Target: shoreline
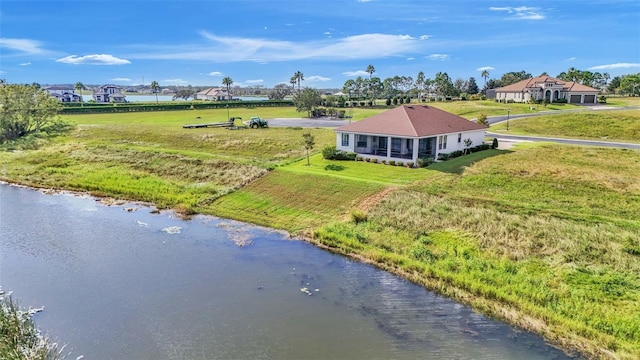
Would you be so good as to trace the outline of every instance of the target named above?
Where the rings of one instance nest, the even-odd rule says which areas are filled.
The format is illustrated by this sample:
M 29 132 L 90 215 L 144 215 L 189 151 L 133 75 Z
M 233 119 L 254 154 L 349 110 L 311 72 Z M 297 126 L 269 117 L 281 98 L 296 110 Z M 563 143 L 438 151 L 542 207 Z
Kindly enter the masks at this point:
M 410 272 L 396 266 L 374 260 L 362 254 L 342 251 L 338 248 L 327 245 L 316 239 L 312 233 L 304 232 L 293 234 L 285 230 L 235 219 L 200 213 L 190 215 L 182 214 L 174 208 L 159 209 L 152 203 L 136 200 L 117 199 L 112 197 L 95 195 L 87 191 L 81 191 L 62 189 L 56 189 L 26 185 L 19 183 L 0 180 L 0 185 L 7 185 L 37 191 L 47 195 L 69 195 L 84 198 L 91 198 L 105 206 L 118 206 L 133 204 L 149 208 L 152 213 L 172 212 L 178 218 L 186 222 L 197 216 L 204 216 L 219 219 L 235 221 L 277 232 L 290 239 L 307 242 L 319 248 L 383 270 L 423 287 L 427 290 L 448 298 L 469 307 L 482 314 L 523 330 L 540 336 L 552 346 L 562 351 L 570 357 L 577 356 L 587 358 L 617 358 L 614 354 L 593 345 L 583 339 L 574 337 L 565 338 L 555 333 L 552 327 L 540 320 L 520 312 L 515 308 L 490 299 L 475 295 L 464 289 L 452 286 L 442 279 L 422 275 L 416 272 Z

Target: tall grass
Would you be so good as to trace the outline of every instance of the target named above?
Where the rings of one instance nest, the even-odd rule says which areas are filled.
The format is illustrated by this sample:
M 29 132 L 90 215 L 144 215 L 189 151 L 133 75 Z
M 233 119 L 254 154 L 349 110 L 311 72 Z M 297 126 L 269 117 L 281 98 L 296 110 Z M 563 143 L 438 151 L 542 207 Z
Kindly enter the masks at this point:
M 62 348 L 56 343 L 52 342 L 45 336 L 41 334 L 35 326 L 29 311 L 24 311 L 20 310 L 16 302 L 6 295 L 0 290 L 0 358 L 8 360 L 53 360 L 60 359 Z

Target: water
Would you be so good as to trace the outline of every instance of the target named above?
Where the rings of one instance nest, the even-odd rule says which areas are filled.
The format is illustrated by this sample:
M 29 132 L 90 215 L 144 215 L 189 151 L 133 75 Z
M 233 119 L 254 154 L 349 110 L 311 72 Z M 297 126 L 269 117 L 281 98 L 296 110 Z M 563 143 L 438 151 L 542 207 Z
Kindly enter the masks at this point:
M 105 206 L 91 198 L 61 194 L 49 195 L 28 189 L 0 184 L 0 286 L 13 293 L 23 307 L 46 307 L 35 318 L 38 325 L 53 338 L 67 344 L 71 360 L 83 354 L 85 359 L 457 359 L 566 359 L 565 354 L 545 344 L 541 338 L 479 315 L 468 308 L 380 270 L 322 250 L 274 231 L 227 220 L 205 217 L 184 221 L 167 213 L 155 214 L 148 208 L 133 204 Z
M 126 95 L 126 100 L 129 102 L 156 102 L 156 95 Z M 264 97 L 252 96 L 251 97 L 240 96 L 234 98 L 239 99 L 243 101 L 264 101 L 268 100 L 268 97 Z M 157 100 L 160 102 L 174 101 L 173 96 L 171 95 L 158 95 Z M 82 95 L 85 102 L 87 102 L 93 99 L 92 95 Z M 175 101 L 185 101 L 182 99 L 177 99 Z M 189 101 L 193 100 L 191 97 Z

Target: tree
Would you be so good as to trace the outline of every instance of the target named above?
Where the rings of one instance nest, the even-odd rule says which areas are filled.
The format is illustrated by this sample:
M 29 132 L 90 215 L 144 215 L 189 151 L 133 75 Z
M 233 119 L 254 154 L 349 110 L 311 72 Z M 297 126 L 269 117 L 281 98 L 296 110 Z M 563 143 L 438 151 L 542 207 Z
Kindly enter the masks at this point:
M 227 99 L 231 101 L 231 97 L 230 88 L 233 83 L 233 81 L 230 77 L 226 77 L 222 79 L 222 84 L 226 86 L 227 92 Z
M 422 102 L 423 96 L 423 92 L 425 88 L 426 83 L 425 80 L 425 76 L 424 74 L 421 70 L 417 75 L 416 79 L 414 83 L 414 86 L 418 94 L 418 100 Z
M 489 73 L 487 69 L 484 69 L 481 74 L 481 77 L 483 77 L 485 82 L 485 87 L 486 89 L 487 81 L 488 76 L 489 78 Z
M 191 89 L 180 89 L 173 95 L 173 99 L 180 99 L 187 100 L 195 94 L 195 90 Z
M 620 91 L 625 94 L 632 96 L 636 96 L 640 95 L 640 73 L 635 74 L 631 74 L 623 76 L 620 82 Z
M 346 81 L 342 89 L 343 93 L 347 94 L 348 97 L 350 101 L 351 100 L 355 91 L 355 81 L 352 79 L 350 79 Z
M 320 94 L 317 90 L 311 88 L 305 87 L 301 92 L 297 93 L 294 97 L 294 104 L 296 107 L 296 111 L 301 112 L 307 111 L 309 117 L 311 117 L 311 113 L 316 107 L 320 106 L 322 102 L 322 98 Z
M 479 124 L 484 126 L 488 128 L 489 127 L 489 123 L 486 114 L 479 114 L 476 121 Z
M 275 85 L 273 89 L 269 92 L 268 97 L 271 100 L 280 100 L 284 99 L 288 94 L 289 96 L 291 92 L 287 84 L 283 83 L 282 83 Z
M 50 96 L 47 91 L 41 89 L 33 85 L 6 84 L 0 87 L 0 127 L 0 143 L 17 139 L 26 135 L 38 132 L 47 126 L 54 123 L 56 119 L 56 115 L 61 111 L 62 106 L 58 100 Z
M 519 72 L 510 72 L 503 74 L 503 75 L 500 80 L 501 84 L 501 86 L 506 86 L 519 82 L 519 81 L 532 78 L 532 75 L 523 70 Z
M 470 77 L 467 82 L 466 91 L 469 94 L 476 94 L 480 91 L 479 90 L 478 86 L 474 77 Z
M 74 89 L 79 92 L 80 92 L 79 96 L 80 96 L 81 103 L 81 107 L 83 107 L 83 102 L 84 104 L 83 98 L 81 92 L 81 91 L 86 89 L 86 88 L 82 82 L 76 82 L 74 86 Z
M 307 164 L 307 166 L 311 166 L 310 165 L 309 151 L 313 149 L 315 144 L 315 137 L 310 133 L 312 132 L 308 131 L 302 134 L 303 140 L 303 144 L 306 150 Z
M 615 76 L 617 77 L 612 78 L 608 86 L 607 87 L 607 91 L 611 93 L 615 94 L 618 89 L 619 89 L 621 80 L 622 78 L 619 76 Z
M 456 96 L 456 90 L 453 85 L 450 78 L 447 73 L 438 72 L 436 75 L 434 80 L 435 90 L 438 95 L 442 97 Z
M 464 147 L 465 148 L 464 153 L 466 154 L 470 153 L 469 149 L 473 143 L 473 141 L 469 138 L 468 138 L 463 141 Z
M 369 80 L 368 85 L 368 89 L 371 96 L 371 100 L 373 105 L 377 105 L 376 104 L 377 95 L 382 91 L 382 83 L 379 77 L 374 77 Z
M 292 80 L 296 79 L 295 80 L 297 83 L 298 88 L 298 92 L 300 92 L 300 87 L 301 81 L 305 80 L 304 79 L 304 75 L 302 72 L 298 71 L 293 75 Z
M 158 82 L 156 81 L 152 81 L 150 85 L 150 87 L 153 93 L 155 93 L 156 98 L 156 102 L 158 105 L 158 94 L 160 87 Z
M 372 75 L 374 72 L 375 74 L 375 69 L 373 65 L 368 65 L 366 69 L 366 71 L 369 75 L 370 80 Z

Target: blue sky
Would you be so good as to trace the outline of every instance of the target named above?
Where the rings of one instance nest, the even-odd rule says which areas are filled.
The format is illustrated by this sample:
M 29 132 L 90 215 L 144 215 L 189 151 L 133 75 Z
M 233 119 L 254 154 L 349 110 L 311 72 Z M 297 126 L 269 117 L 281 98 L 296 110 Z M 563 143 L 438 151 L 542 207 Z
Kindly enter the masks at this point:
M 368 75 L 364 71 L 369 63 L 376 68 L 374 75 L 383 79 L 397 75 L 415 77 L 420 70 L 432 79 L 437 71 L 447 72 L 452 79 L 474 77 L 482 85 L 480 73 L 487 68 L 491 78 L 499 78 L 503 73 L 524 70 L 535 76 L 545 72 L 553 76 L 570 68 L 610 73 L 611 77 L 640 72 L 640 0 L 475 1 L 309 0 L 256 0 L 166 1 L 160 0 L 60 1 L 0 0 L 0 77 L 12 83 L 70 84 L 80 81 L 86 84 L 114 83 L 124 86 L 150 83 L 155 80 L 162 85 L 220 85 L 223 77 L 230 76 L 236 85 L 260 85 L 271 87 L 278 83 L 287 83 L 295 71 L 302 71 L 305 78 L 303 85 L 318 88 L 341 88 L 347 79 Z

